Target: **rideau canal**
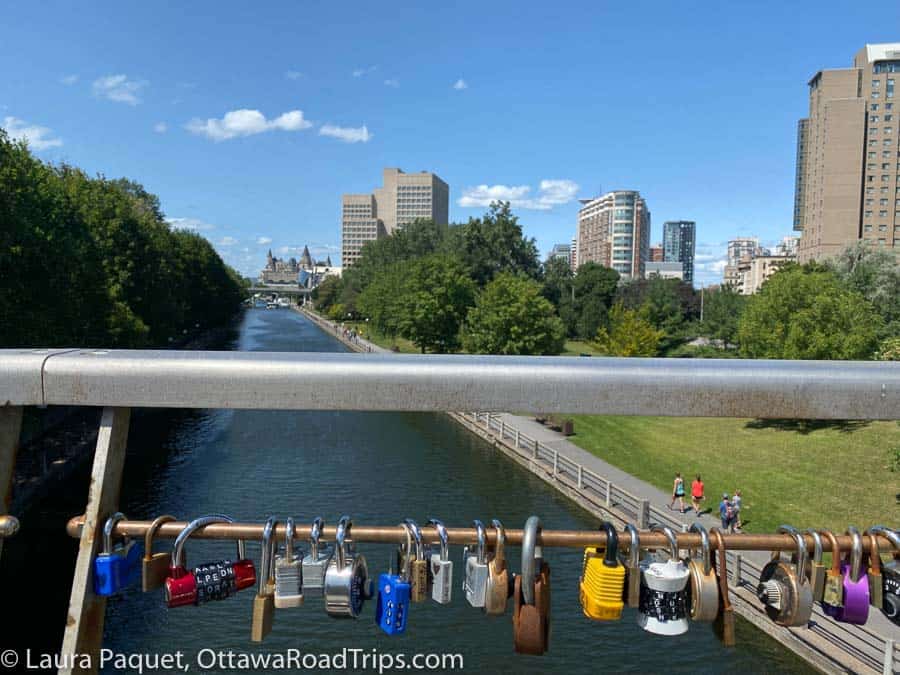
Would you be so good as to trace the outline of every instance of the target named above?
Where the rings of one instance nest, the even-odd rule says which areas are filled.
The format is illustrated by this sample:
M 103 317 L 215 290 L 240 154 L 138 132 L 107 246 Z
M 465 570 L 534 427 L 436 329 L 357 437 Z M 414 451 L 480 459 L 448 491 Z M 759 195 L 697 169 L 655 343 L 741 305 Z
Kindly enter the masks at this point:
M 211 513 L 225 513 L 238 520 L 261 521 L 270 515 L 293 516 L 305 533 L 312 518 L 321 514 L 331 525 L 344 513 L 361 523 L 391 524 L 410 516 L 423 524 L 431 516 L 462 527 L 475 519 L 499 518 L 509 527 L 520 527 L 529 515 L 538 514 L 546 527 L 568 529 L 597 527 L 590 515 L 442 414 L 294 411 L 200 410 L 196 411 L 142 411 L 133 418 L 120 508 L 131 518 L 151 518 L 166 512 L 185 519 Z M 249 642 L 253 595 L 250 589 L 220 603 L 166 610 L 161 591 L 145 594 L 135 587 L 108 602 L 103 646 L 122 653 L 183 653 L 193 672 L 229 672 L 221 667 L 202 669 L 194 659 L 201 650 L 255 654 L 300 652 L 333 655 L 345 648 L 392 654 L 458 653 L 464 657 L 465 671 L 503 673 L 687 672 L 808 673 L 808 666 L 762 633 L 739 620 L 736 649 L 722 648 L 708 625 L 694 623 L 686 635 L 674 638 L 651 635 L 638 628 L 635 609 L 626 609 L 621 622 L 596 624 L 582 615 L 577 594 L 582 552 L 574 549 L 545 549 L 552 572 L 551 650 L 544 658 L 514 655 L 510 615 L 489 618 L 467 604 L 461 590 L 461 548 L 451 547 L 454 570 L 454 599 L 449 607 L 427 602 L 411 606 L 407 634 L 395 638 L 382 634 L 374 623 L 374 601 L 368 602 L 359 621 L 329 619 L 320 598 L 309 598 L 301 608 L 277 611 L 272 632 L 261 645 Z M 65 494 L 57 495 L 25 516 L 18 554 L 12 542 L 4 549 L 4 579 L 22 579 L 6 596 L 25 616 L 8 629 L 9 643 L 42 651 L 57 650 L 65 618 L 75 544 L 63 535 L 65 519 L 83 510 L 87 487 L 84 476 Z M 226 350 L 335 352 L 346 348 L 293 310 L 247 310 Z M 188 545 L 188 562 L 197 563 L 234 554 L 226 543 L 196 540 Z M 387 569 L 393 549 L 385 545 L 359 544 L 373 575 Z M 519 569 L 519 548 L 508 548 L 511 569 Z M 37 554 L 43 562 L 36 566 L 21 563 Z M 254 543 L 247 550 L 258 560 L 259 546 Z

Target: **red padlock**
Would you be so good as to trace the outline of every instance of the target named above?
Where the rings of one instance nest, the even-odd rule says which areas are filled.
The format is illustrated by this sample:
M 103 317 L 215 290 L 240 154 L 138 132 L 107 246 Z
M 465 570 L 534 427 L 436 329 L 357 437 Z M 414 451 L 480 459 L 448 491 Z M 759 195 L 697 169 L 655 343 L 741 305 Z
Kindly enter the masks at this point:
M 256 585 L 256 572 L 253 562 L 245 557 L 244 542 L 239 539 L 237 543 L 237 561 L 225 560 L 207 563 L 188 570 L 185 564 L 184 546 L 190 535 L 198 529 L 210 524 L 235 522 L 230 517 L 219 515 L 212 515 L 199 518 L 190 522 L 176 539 L 168 577 L 165 581 L 165 597 L 168 608 L 190 605 L 199 605 L 209 601 L 226 599 L 236 592 Z

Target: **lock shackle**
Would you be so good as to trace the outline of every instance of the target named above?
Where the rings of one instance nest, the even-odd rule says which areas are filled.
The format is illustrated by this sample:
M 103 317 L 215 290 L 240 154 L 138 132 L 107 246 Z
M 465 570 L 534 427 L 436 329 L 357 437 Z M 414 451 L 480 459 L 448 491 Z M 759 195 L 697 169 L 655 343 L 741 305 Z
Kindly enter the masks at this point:
M 776 531 L 780 534 L 790 534 L 795 540 L 797 547 L 796 572 L 798 581 L 802 583 L 805 578 L 805 570 L 807 558 L 807 547 L 804 539 L 797 529 L 790 525 L 780 525 Z
M 405 518 L 404 523 L 410 530 L 415 541 L 416 547 L 415 558 L 418 560 L 422 560 L 425 558 L 422 534 L 421 530 L 415 521 L 409 518 Z
M 323 517 L 319 516 L 313 520 L 310 531 L 311 554 L 314 561 L 318 558 L 320 536 L 325 524 Z
M 486 529 L 482 521 L 475 519 L 473 522 L 475 526 L 477 539 L 476 558 L 479 564 L 486 564 Z
M 541 522 L 539 517 L 533 515 L 528 518 L 524 526 L 521 547 L 521 573 L 522 579 L 521 588 L 524 604 L 535 605 L 534 589 L 537 558 L 537 540 L 541 531 Z
M 703 570 L 704 576 L 709 576 L 711 569 L 711 564 L 710 541 L 708 532 L 700 523 L 693 523 L 688 530 L 699 534 L 701 539 L 701 554 L 703 565 Z
M 889 540 L 895 549 L 895 555 L 900 552 L 900 535 L 897 531 L 882 525 L 876 525 L 868 528 L 867 533 L 876 534 L 880 534 Z
M 804 534 L 809 534 L 813 539 L 814 543 L 813 562 L 816 563 L 821 563 L 823 554 L 822 540 L 819 532 L 812 528 L 804 530 Z
M 638 528 L 631 524 L 626 524 L 624 530 L 628 533 L 630 538 L 629 553 L 629 565 L 632 569 L 637 568 L 640 562 L 640 540 Z
M 449 544 L 447 531 L 442 521 L 434 518 L 428 518 L 428 524 L 434 526 L 440 541 L 440 559 L 446 562 L 449 558 Z
M 113 532 L 117 523 L 127 519 L 123 513 L 119 512 L 114 512 L 106 521 L 104 527 L 104 544 L 103 553 L 111 553 L 113 548 L 112 537 Z M 127 541 L 127 537 L 123 538 Z
M 285 522 L 286 531 L 285 532 L 285 562 L 289 564 L 289 563 L 293 562 L 293 542 L 295 535 L 295 523 L 293 517 L 288 517 Z
M 277 524 L 276 516 L 270 516 L 267 520 L 263 530 L 261 550 L 260 572 L 258 582 L 258 596 L 263 597 L 266 595 L 267 587 L 271 578 L 274 565 L 274 539 L 273 535 Z
M 836 536 L 831 531 L 823 528 L 820 532 L 822 536 L 829 540 L 832 554 L 831 569 L 832 574 L 836 576 L 840 576 L 840 550 Z
M 651 524 L 650 529 L 653 532 L 662 533 L 666 538 L 668 540 L 670 552 L 670 558 L 676 562 L 678 559 L 678 547 L 676 535 L 670 527 L 659 524 Z
M 401 556 L 403 563 L 403 569 L 398 571 L 398 573 L 404 581 L 409 581 L 411 578 L 411 563 L 413 543 L 413 538 L 412 529 L 410 525 L 404 522 L 399 525 L 404 528 L 406 536 L 406 544 L 405 548 L 406 554 Z
M 174 544 L 174 549 L 172 559 L 172 566 L 184 568 L 184 548 L 187 540 L 193 532 L 210 524 L 229 523 L 235 522 L 231 517 L 219 514 L 211 515 L 200 517 L 190 522 L 177 537 Z M 243 540 L 237 540 L 237 545 L 238 559 L 241 560 L 245 558 L 245 550 Z
M 861 563 L 863 552 L 863 544 L 861 535 L 857 527 L 850 525 L 846 531 L 851 537 L 850 570 L 851 580 L 855 583 L 859 581 L 861 570 Z
M 875 575 L 880 575 L 881 567 L 880 549 L 877 536 L 869 530 L 865 530 L 865 534 L 869 537 L 869 542 L 870 546 L 869 551 L 869 564 L 872 571 Z
M 496 530 L 496 543 L 494 555 L 494 560 L 500 563 L 504 561 L 505 557 L 505 553 L 506 535 L 505 528 L 499 519 L 492 519 L 491 523 L 493 528 Z
M 345 540 L 349 538 L 352 525 L 351 518 L 347 515 L 342 515 L 338 523 L 335 538 L 335 551 L 337 558 L 338 569 L 342 569 L 345 565 L 348 554 L 346 547 Z
M 606 545 L 603 562 L 604 566 L 609 567 L 617 567 L 619 563 L 618 558 L 618 535 L 612 523 L 608 521 L 603 521 L 599 528 L 606 533 Z
M 153 540 L 159 528 L 165 523 L 176 521 L 175 517 L 171 515 L 161 515 L 152 521 L 145 534 L 144 542 L 145 548 L 144 560 L 149 562 L 152 558 L 152 548 Z

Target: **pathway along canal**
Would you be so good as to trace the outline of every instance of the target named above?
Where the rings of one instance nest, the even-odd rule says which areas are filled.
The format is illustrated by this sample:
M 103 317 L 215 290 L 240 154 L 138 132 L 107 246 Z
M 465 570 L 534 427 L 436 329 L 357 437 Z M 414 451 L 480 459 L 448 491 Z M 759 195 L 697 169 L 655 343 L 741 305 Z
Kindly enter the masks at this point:
M 460 526 L 474 518 L 499 518 L 509 527 L 519 527 L 531 513 L 540 515 L 545 526 L 563 529 L 596 527 L 595 519 L 442 414 L 216 410 L 138 414 L 132 424 L 121 505 L 126 515 L 142 519 L 169 512 L 183 519 L 209 513 L 225 513 L 239 520 L 262 520 L 270 514 L 295 516 L 302 525 L 321 513 L 331 525 L 344 512 L 365 523 L 392 523 L 409 516 L 423 524 L 431 515 Z M 467 604 L 461 591 L 461 548 L 450 547 L 455 569 L 452 605 L 413 604 L 405 636 L 387 637 L 373 624 L 374 602 L 369 602 L 358 622 L 327 618 L 320 598 L 309 598 L 302 608 L 276 611 L 273 631 L 260 646 L 249 641 L 253 594 L 249 589 L 222 603 L 166 610 L 161 591 L 145 595 L 133 588 L 108 602 L 104 646 L 124 653 L 184 652 L 193 672 L 200 671 L 193 658 L 201 649 L 272 654 L 292 649 L 315 653 L 335 653 L 346 647 L 385 653 L 460 653 L 467 671 L 502 673 L 593 673 L 599 669 L 615 672 L 810 672 L 806 664 L 745 622 L 738 622 L 738 646 L 730 651 L 721 647 L 708 625 L 694 624 L 686 635 L 674 639 L 650 635 L 636 626 L 636 610 L 626 609 L 622 622 L 598 624 L 581 615 L 577 587 L 582 555 L 578 550 L 548 549 L 544 553 L 552 569 L 552 628 L 550 652 L 542 658 L 514 655 L 510 615 L 490 619 Z M 66 518 L 82 508 L 86 488 L 79 484 L 77 494 L 62 496 L 23 523 L 29 556 L 42 552 L 48 564 L 4 564 L 4 580 L 15 584 L 14 599 L 25 603 L 36 585 L 46 584 L 33 611 L 47 637 L 62 629 L 72 561 L 73 544 L 58 539 Z M 231 349 L 258 351 L 347 351 L 339 342 L 293 311 L 247 310 Z M 197 563 L 233 553 L 225 543 L 196 540 L 188 546 L 189 561 Z M 384 545 L 360 544 L 373 576 L 386 569 L 393 549 Z M 9 647 L 47 647 L 32 626 L 12 629 L 19 637 Z M 519 569 L 519 548 L 508 548 L 512 569 Z M 39 544 L 27 528 L 31 524 L 48 544 Z M 258 545 L 247 546 L 257 558 Z M 63 553 L 54 559 L 54 546 Z

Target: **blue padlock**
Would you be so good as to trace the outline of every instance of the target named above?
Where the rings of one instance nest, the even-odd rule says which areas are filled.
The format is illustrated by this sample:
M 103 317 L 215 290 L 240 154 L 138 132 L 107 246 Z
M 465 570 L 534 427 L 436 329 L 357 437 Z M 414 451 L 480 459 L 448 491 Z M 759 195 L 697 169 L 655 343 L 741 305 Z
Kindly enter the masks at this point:
M 113 545 L 112 534 L 117 523 L 126 518 L 122 513 L 116 512 L 107 519 L 104 528 L 104 542 L 103 551 L 94 559 L 93 574 L 93 583 L 94 593 L 99 596 L 110 596 L 136 581 L 141 572 L 141 560 L 142 554 L 140 546 L 135 542 L 126 537 L 122 542 Z
M 408 526 L 404 525 L 407 536 L 407 544 L 404 552 L 401 548 L 402 569 L 399 574 L 383 573 L 379 575 L 378 586 L 378 595 L 375 614 L 375 621 L 383 632 L 389 635 L 395 635 L 404 633 L 406 629 L 408 612 L 411 598 L 410 565 L 412 542 L 411 534 Z

